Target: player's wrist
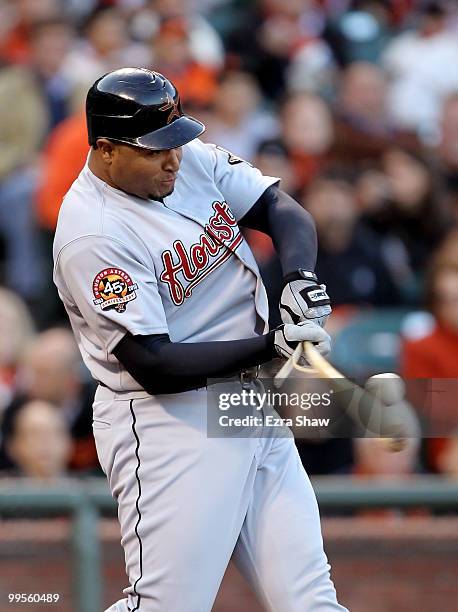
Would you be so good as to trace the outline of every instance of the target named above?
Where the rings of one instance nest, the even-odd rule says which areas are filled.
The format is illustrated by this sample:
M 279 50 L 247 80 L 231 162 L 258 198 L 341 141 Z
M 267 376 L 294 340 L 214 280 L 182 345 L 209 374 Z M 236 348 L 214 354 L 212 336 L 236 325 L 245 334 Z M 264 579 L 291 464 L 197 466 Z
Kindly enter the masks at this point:
M 278 327 L 269 331 L 265 336 L 267 349 L 270 354 L 270 359 L 276 358 L 279 356 L 275 347 L 275 333 L 279 328 L 284 326 L 282 325 Z
M 318 279 L 316 275 L 313 271 L 306 270 L 305 268 L 298 268 L 298 269 L 287 274 L 283 278 L 283 287 L 290 283 L 296 280 L 305 280 L 309 281 L 313 283 L 318 283 Z

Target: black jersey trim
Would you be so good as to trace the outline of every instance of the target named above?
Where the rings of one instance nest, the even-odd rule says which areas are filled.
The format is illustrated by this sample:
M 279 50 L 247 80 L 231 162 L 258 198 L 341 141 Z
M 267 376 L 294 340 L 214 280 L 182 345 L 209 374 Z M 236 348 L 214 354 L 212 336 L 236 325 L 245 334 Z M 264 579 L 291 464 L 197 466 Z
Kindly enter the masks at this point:
M 135 426 L 136 426 L 136 417 L 133 408 L 133 398 L 130 401 L 130 410 L 132 417 L 132 430 L 136 440 L 136 447 L 135 452 L 137 460 L 137 466 L 135 471 L 135 475 L 138 485 L 138 493 L 136 501 L 136 507 L 138 518 L 135 527 L 135 531 L 139 544 L 139 562 L 140 574 L 133 586 L 134 593 L 137 597 L 137 603 L 131 612 L 140 611 L 141 596 L 137 591 L 137 585 L 143 574 L 143 550 L 142 541 L 138 531 L 138 528 L 142 517 L 139 506 L 141 497 L 141 484 L 138 473 L 141 463 L 139 454 L 140 442 Z

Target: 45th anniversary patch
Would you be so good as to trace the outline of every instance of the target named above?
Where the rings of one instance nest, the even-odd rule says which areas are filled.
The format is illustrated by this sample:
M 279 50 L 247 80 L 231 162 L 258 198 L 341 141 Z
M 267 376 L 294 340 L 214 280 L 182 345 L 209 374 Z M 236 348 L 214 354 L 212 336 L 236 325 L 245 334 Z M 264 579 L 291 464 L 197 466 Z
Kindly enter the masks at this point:
M 120 313 L 126 311 L 126 304 L 136 298 L 136 291 L 139 287 L 134 283 L 129 275 L 121 269 L 112 267 L 114 268 L 107 268 L 98 273 L 94 279 L 93 283 L 94 305 L 100 305 L 102 310 L 114 309 Z

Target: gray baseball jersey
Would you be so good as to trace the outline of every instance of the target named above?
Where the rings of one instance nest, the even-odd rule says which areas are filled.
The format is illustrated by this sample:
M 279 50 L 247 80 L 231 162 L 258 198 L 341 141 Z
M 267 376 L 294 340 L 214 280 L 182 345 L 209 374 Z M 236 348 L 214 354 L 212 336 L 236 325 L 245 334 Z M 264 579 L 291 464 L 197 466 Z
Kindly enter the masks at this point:
M 54 279 L 68 314 L 85 363 L 95 378 L 114 390 L 132 390 L 141 388 L 110 352 L 127 332 L 142 335 L 168 333 L 172 342 L 191 342 L 247 338 L 263 332 L 268 318 L 267 298 L 254 257 L 237 224 L 267 187 L 280 179 L 264 176 L 256 169 L 222 149 L 195 140 L 183 147 L 183 156 L 174 192 L 162 202 L 146 201 L 108 186 L 85 167 L 65 198 L 59 216 L 54 245 Z

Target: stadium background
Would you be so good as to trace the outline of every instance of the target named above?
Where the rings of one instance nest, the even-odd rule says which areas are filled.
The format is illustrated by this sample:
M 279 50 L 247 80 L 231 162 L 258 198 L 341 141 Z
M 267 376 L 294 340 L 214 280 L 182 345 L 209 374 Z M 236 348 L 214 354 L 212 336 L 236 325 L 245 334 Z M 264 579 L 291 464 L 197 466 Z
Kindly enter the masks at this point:
M 165 73 L 179 87 L 186 110 L 207 124 L 204 140 L 219 144 L 283 180 L 283 187 L 314 215 L 320 239 L 317 272 L 333 300 L 334 312 L 327 327 L 334 337 L 334 362 L 348 374 L 365 377 L 380 371 L 397 371 L 409 381 L 422 380 L 412 385 L 410 398 L 422 420 L 425 435 L 394 456 L 383 452 L 373 440 L 297 441 L 304 465 L 315 480 L 322 509 L 325 542 L 342 602 L 355 612 L 457 610 L 458 592 L 458 421 L 457 417 L 458 341 L 458 12 L 456 1 L 303 0 L 0 0 L 0 611 L 44 609 L 44 604 L 8 604 L 8 593 L 60 593 L 59 611 L 98 612 L 79 590 L 89 579 L 79 558 L 101 566 L 104 579 L 98 595 L 105 604 L 119 598 L 126 583 L 116 524 L 91 437 L 91 399 L 94 386 L 82 365 L 52 281 L 52 240 L 61 199 L 81 168 L 88 152 L 83 107 L 86 90 L 98 76 L 119 66 L 147 66 Z M 272 325 L 276 323 L 281 274 L 269 239 L 252 232 L 247 235 L 259 263 L 272 301 Z M 246 586 L 231 567 L 214 612 L 259 611 Z M 95 523 L 94 505 L 71 521 L 67 515 L 73 493 L 87 500 L 87 487 L 94 489 L 104 519 Z M 102 548 L 89 549 L 91 533 Z

